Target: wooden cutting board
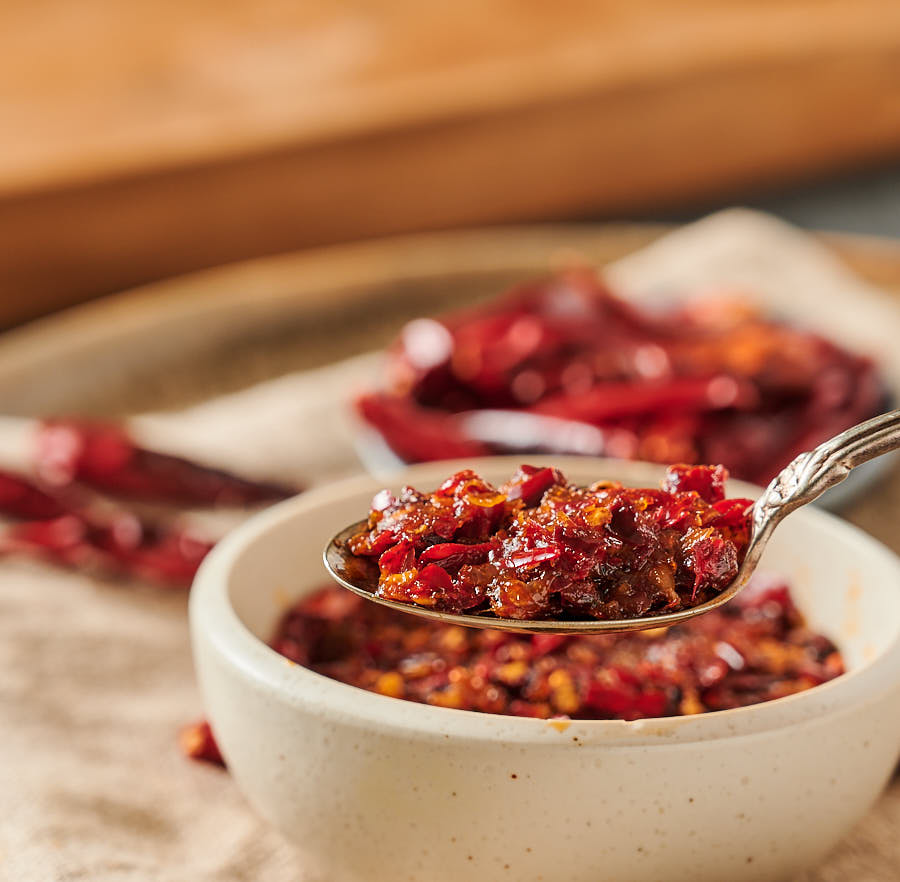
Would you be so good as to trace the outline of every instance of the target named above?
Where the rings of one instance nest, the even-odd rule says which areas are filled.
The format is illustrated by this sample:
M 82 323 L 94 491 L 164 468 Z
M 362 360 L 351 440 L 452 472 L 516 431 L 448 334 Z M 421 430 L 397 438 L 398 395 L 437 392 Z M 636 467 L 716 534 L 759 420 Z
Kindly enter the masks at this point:
M 632 214 L 754 192 L 755 188 L 900 156 L 900 4 L 895 0 L 585 0 L 464 0 L 440 4 L 396 0 L 290 3 L 285 0 L 138 0 L 118 5 L 102 0 L 6 0 L 0 44 L 0 245 L 1 326 L 89 296 L 186 270 L 293 248 L 408 230 L 525 219 Z

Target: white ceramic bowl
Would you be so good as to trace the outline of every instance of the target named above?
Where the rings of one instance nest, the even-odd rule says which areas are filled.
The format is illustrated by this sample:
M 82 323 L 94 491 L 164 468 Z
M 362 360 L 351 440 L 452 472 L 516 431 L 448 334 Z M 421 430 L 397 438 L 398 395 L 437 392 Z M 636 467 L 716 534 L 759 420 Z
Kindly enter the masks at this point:
M 639 721 L 542 721 L 436 708 L 384 697 L 338 683 L 289 662 L 264 645 L 280 614 L 294 599 L 323 582 L 322 547 L 334 531 L 360 516 L 380 484 L 366 477 L 314 490 L 259 514 L 220 543 L 200 569 L 190 600 L 195 664 L 208 713 L 232 775 L 252 804 L 299 847 L 307 879 L 323 882 L 497 882 L 543 882 L 786 880 L 819 861 L 874 801 L 898 759 L 900 744 L 900 563 L 889 551 L 853 527 L 819 510 L 800 510 L 780 526 L 765 557 L 764 568 L 787 576 L 810 623 L 839 642 L 851 672 L 808 692 L 752 707 L 689 717 Z M 641 485 L 655 485 L 662 470 L 647 464 L 556 458 L 570 478 L 584 483 L 606 476 Z M 404 480 L 430 490 L 455 467 L 439 462 L 408 469 Z M 491 480 L 509 476 L 519 459 L 495 458 L 468 463 Z M 734 483 L 730 493 L 752 494 L 754 489 Z

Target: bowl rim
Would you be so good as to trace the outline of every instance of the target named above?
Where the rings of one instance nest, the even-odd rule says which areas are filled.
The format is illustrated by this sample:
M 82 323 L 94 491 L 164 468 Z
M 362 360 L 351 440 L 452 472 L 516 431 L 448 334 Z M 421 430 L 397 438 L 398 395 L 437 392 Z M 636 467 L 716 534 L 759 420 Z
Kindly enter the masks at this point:
M 606 744 L 612 746 L 672 745 L 737 738 L 795 726 L 821 716 L 857 712 L 861 705 L 880 700 L 900 687 L 896 672 L 900 667 L 900 624 L 887 647 L 848 672 L 828 682 L 796 694 L 745 707 L 682 716 L 636 720 L 545 720 L 436 707 L 377 694 L 327 677 L 286 659 L 253 634 L 236 613 L 230 598 L 230 576 L 237 560 L 260 538 L 284 522 L 304 517 L 321 505 L 342 498 L 374 493 L 384 482 L 370 475 L 359 475 L 314 488 L 257 513 L 227 535 L 203 561 L 190 594 L 190 621 L 196 667 L 201 645 L 212 649 L 233 672 L 269 694 L 273 700 L 358 725 L 402 732 L 404 736 L 430 739 L 460 736 L 473 741 L 506 741 L 520 743 Z M 825 511 L 807 507 L 792 514 L 790 518 L 811 520 L 824 537 L 851 546 L 857 560 L 877 558 L 894 570 L 900 587 L 900 557 L 865 532 Z M 574 472 L 587 467 L 627 483 L 654 480 L 665 468 L 652 463 L 579 457 L 527 457 L 530 462 L 553 464 Z M 392 483 L 437 481 L 461 466 L 478 469 L 495 465 L 513 470 L 522 460 L 522 456 L 498 456 L 412 465 L 393 477 Z M 755 497 L 761 489 L 740 481 L 730 481 L 729 492 Z

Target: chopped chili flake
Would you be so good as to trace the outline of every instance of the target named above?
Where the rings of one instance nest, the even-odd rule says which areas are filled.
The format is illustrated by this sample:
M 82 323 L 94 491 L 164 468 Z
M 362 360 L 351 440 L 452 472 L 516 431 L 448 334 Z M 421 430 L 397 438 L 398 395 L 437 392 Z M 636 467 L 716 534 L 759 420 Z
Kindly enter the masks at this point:
M 281 620 L 272 647 L 322 675 L 374 692 L 435 706 L 527 717 L 589 719 L 634 719 L 699 713 L 751 705 L 805 690 L 839 676 L 845 670 L 838 648 L 827 638 L 810 630 L 792 601 L 787 585 L 758 579 L 731 603 L 681 625 L 619 635 L 524 635 L 472 629 L 420 620 L 362 599 L 332 584 L 300 600 Z
M 208 722 L 202 720 L 183 728 L 179 735 L 179 741 L 183 754 L 192 759 L 206 762 L 224 767 L 225 763 Z
M 559 470 L 524 466 L 506 483 L 497 489 L 468 469 L 451 476 L 433 493 L 425 494 L 407 487 L 396 498 L 379 492 L 364 529 L 347 542 L 352 554 L 378 561 L 378 596 L 456 612 L 486 608 L 499 617 L 522 619 L 558 617 L 620 619 L 685 608 L 709 600 L 735 577 L 750 537 L 750 500 L 725 500 L 726 470 L 722 467 L 676 465 L 669 468 L 661 489 L 631 489 L 610 481 L 585 488 L 569 484 Z

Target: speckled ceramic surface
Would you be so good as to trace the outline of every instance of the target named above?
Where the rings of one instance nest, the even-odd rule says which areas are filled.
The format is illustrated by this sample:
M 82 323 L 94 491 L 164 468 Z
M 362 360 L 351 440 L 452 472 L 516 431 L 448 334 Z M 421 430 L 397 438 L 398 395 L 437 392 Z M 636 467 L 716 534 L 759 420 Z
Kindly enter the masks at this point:
M 312 491 L 252 519 L 218 546 L 200 571 L 190 604 L 195 661 L 205 703 L 234 778 L 254 806 L 301 849 L 306 879 L 324 882 L 552 881 L 786 880 L 818 862 L 873 802 L 897 760 L 900 730 L 900 567 L 894 555 L 854 528 L 820 511 L 798 511 L 779 528 L 764 559 L 764 568 L 790 577 L 798 603 L 814 626 L 839 641 L 851 673 L 809 692 L 754 707 L 699 716 L 652 721 L 539 721 L 433 708 L 375 695 L 335 682 L 289 662 L 263 645 L 281 611 L 297 596 L 319 583 L 314 566 L 328 537 L 363 512 L 379 483 L 365 477 Z M 585 482 L 608 476 L 637 484 L 656 483 L 660 469 L 640 464 L 555 459 L 572 479 Z M 432 486 L 453 467 L 447 463 L 412 468 L 396 482 Z M 473 464 L 490 480 L 506 476 L 517 461 L 497 458 Z M 753 493 L 735 483 L 732 492 Z

